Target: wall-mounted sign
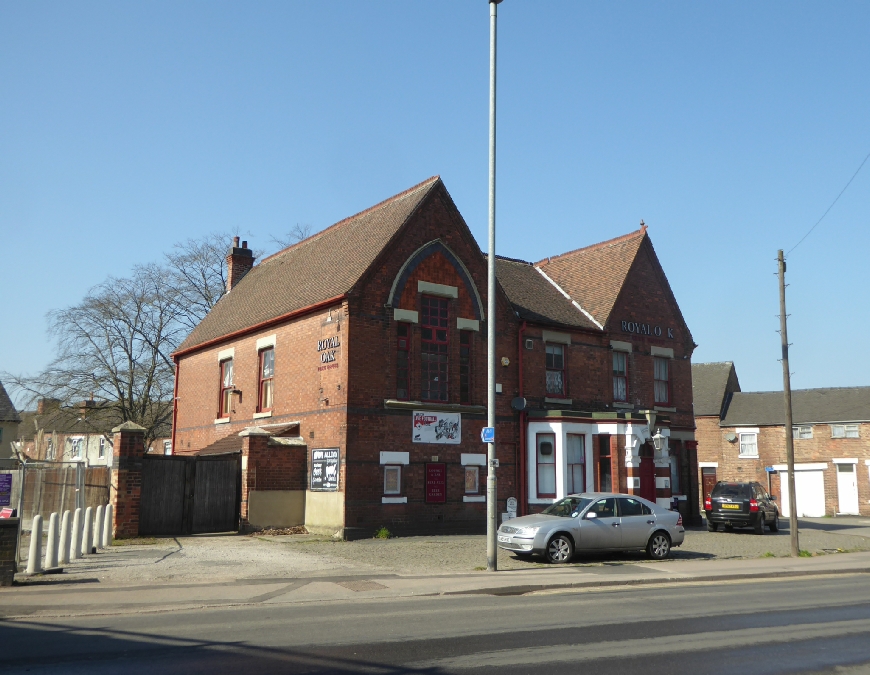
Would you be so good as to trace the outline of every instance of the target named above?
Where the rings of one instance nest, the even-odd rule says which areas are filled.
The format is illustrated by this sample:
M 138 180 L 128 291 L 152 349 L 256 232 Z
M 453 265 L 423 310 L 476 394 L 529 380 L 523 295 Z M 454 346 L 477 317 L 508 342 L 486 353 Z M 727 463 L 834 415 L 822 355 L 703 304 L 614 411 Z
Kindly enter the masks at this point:
M 446 502 L 446 464 L 442 463 L 430 463 L 426 465 L 426 490 L 425 494 L 427 503 L 442 503 Z
M 673 328 L 661 329 L 663 327 L 631 321 L 622 320 L 621 323 L 621 328 L 623 332 L 641 335 L 652 335 L 658 337 L 662 337 L 665 330 L 668 339 L 674 339 Z
M 338 448 L 329 448 L 327 449 L 316 449 L 312 450 L 311 460 L 310 487 L 311 491 L 336 491 L 338 487 L 339 463 L 340 452 Z
M 0 474 L 0 506 L 9 506 L 11 503 L 12 481 L 12 473 Z
M 318 341 L 317 346 L 317 350 L 320 355 L 322 363 L 329 363 L 335 361 L 336 357 L 336 351 L 340 345 L 339 339 L 338 335 L 330 338 Z
M 413 411 L 412 441 L 416 443 L 461 444 L 461 414 L 419 411 Z
M 481 442 L 487 444 L 495 442 L 495 427 L 483 427 L 481 431 Z

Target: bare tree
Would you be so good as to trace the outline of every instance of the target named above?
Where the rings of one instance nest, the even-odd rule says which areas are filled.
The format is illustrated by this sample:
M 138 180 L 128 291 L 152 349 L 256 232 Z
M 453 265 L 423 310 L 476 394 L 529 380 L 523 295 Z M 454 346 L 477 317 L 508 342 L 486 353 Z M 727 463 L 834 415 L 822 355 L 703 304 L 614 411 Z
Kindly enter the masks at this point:
M 310 225 L 297 224 L 284 235 L 279 237 L 272 236 L 271 241 L 282 249 L 290 246 L 311 236 L 312 230 Z
M 181 319 L 191 331 L 226 292 L 226 269 L 225 260 L 228 249 L 231 244 L 232 235 L 224 233 L 213 233 L 198 239 L 189 239 L 182 243 L 176 244 L 171 252 L 164 254 L 170 281 L 177 293 L 178 299 L 189 310 Z

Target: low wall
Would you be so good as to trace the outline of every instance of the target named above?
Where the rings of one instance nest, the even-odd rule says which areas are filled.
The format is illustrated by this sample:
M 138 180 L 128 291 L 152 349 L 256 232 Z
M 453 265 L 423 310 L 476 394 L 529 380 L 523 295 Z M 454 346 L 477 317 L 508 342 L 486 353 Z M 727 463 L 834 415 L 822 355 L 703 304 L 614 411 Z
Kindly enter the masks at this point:
M 304 524 L 306 517 L 306 490 L 253 490 L 248 493 L 248 521 L 251 526 L 259 528 L 280 527 L 290 527 Z
M 343 533 L 345 523 L 344 492 L 318 492 L 306 491 L 305 526 L 310 533 L 334 535 L 339 532 Z

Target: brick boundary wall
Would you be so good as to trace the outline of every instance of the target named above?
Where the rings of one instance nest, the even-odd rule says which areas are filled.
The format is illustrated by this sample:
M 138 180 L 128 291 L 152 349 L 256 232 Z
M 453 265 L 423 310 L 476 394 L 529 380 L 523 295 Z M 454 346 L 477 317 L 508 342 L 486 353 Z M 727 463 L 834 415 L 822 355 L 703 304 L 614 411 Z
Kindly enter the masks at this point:
M 118 538 L 138 537 L 142 480 L 143 458 L 145 453 L 144 438 L 145 428 L 128 421 L 113 429 L 114 468 L 112 474 L 112 487 L 110 496 L 113 507 L 113 537 Z

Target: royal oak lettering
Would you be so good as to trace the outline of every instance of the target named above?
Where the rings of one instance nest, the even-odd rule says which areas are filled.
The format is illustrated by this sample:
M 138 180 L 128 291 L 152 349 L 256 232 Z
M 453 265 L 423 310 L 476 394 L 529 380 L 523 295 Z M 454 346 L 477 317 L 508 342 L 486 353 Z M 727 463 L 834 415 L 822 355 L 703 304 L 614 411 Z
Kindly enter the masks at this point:
M 663 334 L 663 327 L 631 321 L 621 320 L 621 328 L 623 332 L 641 335 L 653 335 L 660 338 Z M 666 328 L 668 339 L 674 339 L 673 328 Z

